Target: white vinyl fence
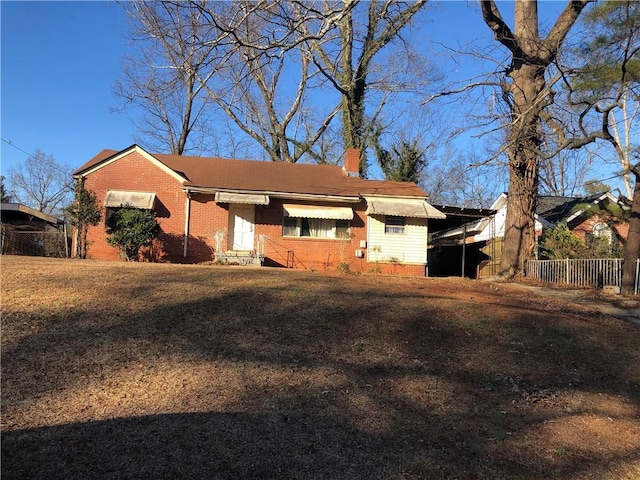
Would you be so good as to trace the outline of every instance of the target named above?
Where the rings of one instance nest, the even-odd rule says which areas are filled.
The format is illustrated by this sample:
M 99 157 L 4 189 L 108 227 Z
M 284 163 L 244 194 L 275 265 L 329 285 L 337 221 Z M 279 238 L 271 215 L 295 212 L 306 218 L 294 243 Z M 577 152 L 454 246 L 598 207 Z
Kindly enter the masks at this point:
M 621 286 L 622 272 L 622 259 L 616 258 L 614 259 L 575 259 L 553 260 L 531 260 L 527 262 L 526 275 L 531 278 L 545 282 L 598 288 L 607 285 Z M 636 267 L 635 294 L 640 291 L 640 259 L 637 259 Z

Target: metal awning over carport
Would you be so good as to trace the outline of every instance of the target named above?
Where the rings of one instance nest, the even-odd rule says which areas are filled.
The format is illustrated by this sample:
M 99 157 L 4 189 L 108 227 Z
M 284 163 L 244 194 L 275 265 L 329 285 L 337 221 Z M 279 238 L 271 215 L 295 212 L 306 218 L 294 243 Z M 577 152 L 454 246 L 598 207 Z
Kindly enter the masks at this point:
M 365 197 L 367 204 L 366 215 L 384 215 L 417 218 L 429 218 L 442 219 L 446 218 L 445 214 L 435 208 L 421 198 L 393 198 L 371 197 Z
M 108 190 L 105 197 L 104 204 L 105 207 L 115 208 L 126 207 L 145 209 L 153 209 L 155 201 L 156 194 L 151 192 L 124 191 Z
M 352 220 L 354 215 L 352 208 L 348 207 L 324 206 L 290 204 L 283 204 L 283 211 L 284 215 L 289 217 L 308 218 L 347 220 Z

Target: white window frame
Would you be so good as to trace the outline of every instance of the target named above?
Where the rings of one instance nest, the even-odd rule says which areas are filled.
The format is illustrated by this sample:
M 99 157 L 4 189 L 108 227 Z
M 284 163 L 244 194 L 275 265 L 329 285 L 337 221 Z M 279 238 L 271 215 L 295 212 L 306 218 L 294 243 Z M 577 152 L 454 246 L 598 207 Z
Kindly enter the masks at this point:
M 331 240 L 343 240 L 350 237 L 351 222 L 349 220 L 333 219 L 319 219 L 296 217 L 285 217 L 283 219 L 282 237 L 287 238 L 309 238 Z M 303 223 L 310 220 L 324 220 L 333 222 L 331 229 L 326 231 L 332 233 L 326 237 L 320 236 L 303 235 Z M 347 225 L 346 230 L 346 237 L 341 237 L 337 236 L 338 228 L 338 222 L 343 222 Z M 295 234 L 285 234 L 285 228 L 291 229 L 295 228 Z M 294 228 L 291 221 L 295 220 L 296 225 Z M 288 226 L 285 224 L 288 220 L 292 224 Z
M 398 216 L 386 215 L 384 223 L 384 233 L 392 235 L 404 235 L 406 232 L 406 217 L 402 216 Z

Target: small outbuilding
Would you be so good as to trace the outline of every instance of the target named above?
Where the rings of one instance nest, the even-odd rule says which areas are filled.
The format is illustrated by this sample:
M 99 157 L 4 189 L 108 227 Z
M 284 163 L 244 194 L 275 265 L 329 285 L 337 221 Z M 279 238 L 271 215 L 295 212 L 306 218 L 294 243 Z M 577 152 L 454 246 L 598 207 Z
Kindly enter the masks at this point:
M 63 257 L 68 256 L 68 246 L 64 221 L 53 216 L 19 203 L 3 203 L 0 206 L 1 229 L 0 238 L 0 249 L 3 254 L 38 256 Z

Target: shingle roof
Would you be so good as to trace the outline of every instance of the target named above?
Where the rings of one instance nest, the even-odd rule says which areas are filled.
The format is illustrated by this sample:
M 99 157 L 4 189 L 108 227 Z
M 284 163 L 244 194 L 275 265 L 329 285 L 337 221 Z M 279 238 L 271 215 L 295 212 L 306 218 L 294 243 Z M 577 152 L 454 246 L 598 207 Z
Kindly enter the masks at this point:
M 537 214 L 551 223 L 556 223 L 565 220 L 574 213 L 582 206 L 589 204 L 603 195 L 602 192 L 588 197 L 573 197 L 539 196 L 538 201 Z
M 341 167 L 332 165 L 293 164 L 287 163 L 171 155 L 165 154 L 149 154 L 185 179 L 183 183 L 186 187 L 268 192 L 359 197 L 363 195 L 398 196 L 427 198 L 426 194 L 417 184 L 410 182 L 376 181 L 347 176 Z M 80 175 L 125 151 L 103 150 L 73 173 Z

